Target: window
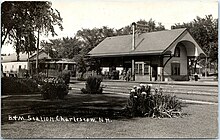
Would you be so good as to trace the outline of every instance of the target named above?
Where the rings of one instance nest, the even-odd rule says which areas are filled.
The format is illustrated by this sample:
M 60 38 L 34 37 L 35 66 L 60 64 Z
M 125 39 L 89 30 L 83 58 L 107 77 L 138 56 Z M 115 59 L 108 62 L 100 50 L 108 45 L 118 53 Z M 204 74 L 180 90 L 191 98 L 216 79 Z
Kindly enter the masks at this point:
M 142 75 L 143 73 L 143 67 L 142 69 L 143 65 L 144 64 L 139 64 L 139 74 Z
M 144 64 L 144 75 L 149 75 L 149 64 Z
M 14 65 L 12 65 L 12 70 L 14 67 Z
M 24 65 L 24 69 L 26 69 L 26 65 Z
M 171 63 L 171 74 L 174 75 L 180 75 L 180 63 Z
M 143 62 L 135 62 L 135 68 L 134 66 L 135 74 L 142 75 L 148 75 L 149 73 L 149 64 L 147 64 Z
M 137 63 L 136 65 L 135 63 L 135 74 L 140 74 L 141 76 L 143 72 L 141 71 L 143 71 L 142 64 L 141 63 Z
M 5 69 L 7 69 L 7 66 L 5 64 Z
M 180 57 L 180 48 L 178 47 L 176 47 L 174 53 L 174 57 Z

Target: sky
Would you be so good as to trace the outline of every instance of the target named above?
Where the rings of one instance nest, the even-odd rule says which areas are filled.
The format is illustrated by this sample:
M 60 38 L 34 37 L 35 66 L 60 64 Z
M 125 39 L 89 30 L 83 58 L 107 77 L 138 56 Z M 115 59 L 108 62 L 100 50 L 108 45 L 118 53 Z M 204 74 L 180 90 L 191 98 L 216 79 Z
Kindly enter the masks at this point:
M 164 25 L 166 29 L 170 29 L 173 24 L 178 23 L 189 22 L 196 18 L 196 16 L 203 17 L 206 15 L 212 14 L 214 18 L 218 18 L 218 0 L 61 0 L 52 0 L 52 8 L 57 9 L 60 13 L 63 20 L 63 24 L 64 30 L 60 31 L 57 27 L 56 31 L 59 35 L 55 37 L 47 36 L 40 36 L 41 40 L 45 40 L 57 38 L 67 37 L 74 37 L 77 31 L 83 28 L 87 28 L 91 29 L 95 27 L 99 28 L 103 26 L 108 26 L 109 28 L 113 28 L 118 29 L 125 26 L 129 25 L 133 22 L 143 19 L 147 21 L 151 18 L 156 22 L 160 22 Z M 13 53 L 16 51 L 8 45 L 2 47 L 1 53 L 7 54 L 9 53 Z

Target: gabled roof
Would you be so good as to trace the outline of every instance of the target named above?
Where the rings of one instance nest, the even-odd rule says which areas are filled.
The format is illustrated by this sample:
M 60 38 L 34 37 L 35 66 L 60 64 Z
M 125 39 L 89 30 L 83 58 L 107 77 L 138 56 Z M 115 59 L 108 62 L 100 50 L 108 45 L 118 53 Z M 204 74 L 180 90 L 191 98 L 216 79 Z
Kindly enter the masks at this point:
M 135 48 L 134 50 L 130 49 L 132 48 L 132 35 L 116 36 L 112 37 L 108 37 L 104 40 L 92 50 L 88 53 L 92 56 L 118 56 L 129 55 L 150 54 L 161 54 L 171 46 L 183 33 L 187 31 L 188 32 L 186 28 L 180 28 L 182 29 L 167 30 L 154 32 L 139 34 L 141 35 L 135 35 Z
M 48 54 L 43 50 L 39 50 L 38 58 L 41 59 L 51 59 L 50 55 L 49 57 Z M 36 60 L 37 54 L 36 56 L 36 51 L 35 53 L 31 55 L 29 59 L 32 61 L 32 60 Z

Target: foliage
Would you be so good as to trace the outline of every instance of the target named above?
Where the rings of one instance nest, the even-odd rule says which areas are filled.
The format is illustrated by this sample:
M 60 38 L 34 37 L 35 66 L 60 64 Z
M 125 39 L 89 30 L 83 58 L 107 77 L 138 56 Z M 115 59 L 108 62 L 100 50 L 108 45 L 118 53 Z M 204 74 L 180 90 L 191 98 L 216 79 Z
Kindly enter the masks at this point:
M 103 77 L 97 76 L 91 76 L 87 78 L 86 83 L 86 88 L 83 88 L 81 89 L 82 93 L 89 94 L 101 94 L 103 90 L 101 86 L 102 78 Z
M 159 21 L 158 26 L 156 24 L 154 20 L 150 19 L 149 21 L 141 20 L 137 21 L 137 25 L 136 29 L 137 27 L 137 31 L 138 33 L 151 32 L 165 30 L 165 27 L 161 24 L 163 23 L 160 23 Z
M 157 24 L 154 20 L 151 19 L 148 21 L 141 19 L 140 20 L 135 23 L 137 23 L 136 28 L 136 33 L 141 34 L 141 33 L 150 32 L 165 30 L 164 24 L 163 26 L 162 23 L 158 22 Z M 116 35 L 127 35 L 132 34 L 131 25 L 127 25 L 129 26 L 126 26 L 120 29 L 116 30 Z
M 70 74 L 71 76 L 70 70 L 64 69 L 58 77 L 63 79 L 64 83 L 67 85 L 69 85 L 70 81 Z
M 46 79 L 46 74 L 42 72 L 38 73 L 40 74 L 35 74 L 31 77 L 39 84 L 43 84 L 45 79 Z
M 177 100 L 178 99 L 174 96 L 168 95 L 163 95 L 162 90 L 163 89 L 155 89 L 155 91 L 153 92 L 151 92 L 151 86 L 153 86 L 149 84 L 149 85 L 140 84 L 139 88 L 135 86 L 131 91 L 130 93 L 130 97 L 128 101 L 127 108 L 130 113 L 131 116 L 142 116 L 162 118 L 167 117 L 171 118 L 172 117 L 176 117 L 181 115 L 181 102 Z
M 79 52 L 81 49 L 81 44 L 82 44 L 80 40 L 75 37 L 74 38 L 64 37 L 61 39 L 51 39 L 48 41 L 43 41 L 42 40 L 41 45 L 44 49 L 46 53 L 50 53 L 48 54 L 53 58 L 67 58 L 71 59 L 75 57 Z
M 90 51 L 95 47 L 102 41 L 107 37 L 115 36 L 114 35 L 114 29 L 106 27 L 107 26 L 103 26 L 102 28 L 84 29 L 77 31 L 76 37 L 80 39 L 81 40 L 83 40 L 83 45 L 82 52 L 83 54 L 87 54 Z
M 36 49 L 35 45 L 36 39 L 35 32 L 39 33 L 38 34 L 37 39 L 37 45 L 39 45 L 39 34 L 44 32 L 45 35 L 52 34 L 52 36 L 57 35 L 54 29 L 54 25 L 58 25 L 62 31 L 63 28 L 61 24 L 62 20 L 62 19 L 59 12 L 58 11 L 51 8 L 52 3 L 51 2 L 43 1 L 7 1 L 3 3 L 2 4 L 2 24 L 1 22 L 2 30 L 2 40 L 1 44 L 3 45 L 4 44 L 6 39 L 8 38 L 9 42 L 14 44 L 18 56 L 17 58 L 19 61 L 19 53 L 21 52 L 25 52 L 29 53 L 31 51 L 35 51 Z
M 1 24 L 2 28 L 2 40 L 1 44 L 3 45 L 7 38 L 9 43 L 13 43 L 14 46 L 17 54 L 17 60 L 19 60 L 19 53 L 22 52 L 30 52 L 35 51 L 35 44 L 36 40 L 34 34 L 34 30 L 32 26 L 31 27 L 32 20 L 28 11 L 28 7 L 29 8 L 31 3 L 29 2 L 22 2 L 24 3 L 18 2 L 11 2 L 7 1 L 2 3 L 2 10 L 1 12 L 2 16 L 2 20 Z
M 80 55 L 80 54 L 76 56 L 75 59 L 74 59 L 77 65 L 77 70 L 80 74 L 81 73 L 80 79 L 83 79 L 83 75 L 86 73 L 88 65 L 87 61 L 87 57 L 86 59 L 85 55 Z
M 46 78 L 44 81 L 43 85 L 40 86 L 40 89 L 43 99 L 51 99 L 51 100 L 59 98 L 57 99 L 63 99 L 68 93 L 68 89 L 67 85 L 66 85 L 64 80 L 61 78 Z
M 2 94 L 4 95 L 9 94 L 13 95 L 20 94 L 34 94 L 34 93 L 39 91 L 38 88 L 37 82 L 35 80 L 29 79 L 21 79 L 14 77 L 2 77 L 1 80 Z

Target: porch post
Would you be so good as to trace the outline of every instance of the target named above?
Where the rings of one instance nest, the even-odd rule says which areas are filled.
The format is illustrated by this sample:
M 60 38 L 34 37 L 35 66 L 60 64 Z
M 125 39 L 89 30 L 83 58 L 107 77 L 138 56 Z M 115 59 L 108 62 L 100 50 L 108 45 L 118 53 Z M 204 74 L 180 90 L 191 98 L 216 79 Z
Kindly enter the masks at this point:
M 163 73 L 162 70 L 163 72 L 163 67 L 157 67 L 157 72 L 158 70 L 157 74 L 159 79 L 160 77 L 159 81 L 162 81 L 162 76 L 163 78 L 162 73 Z
M 132 61 L 132 73 L 131 71 L 132 80 L 135 81 L 135 70 L 134 72 L 135 62 L 133 58 Z
M 135 28 L 136 24 L 134 21 L 132 24 L 132 41 L 131 50 L 134 51 L 135 49 Z M 135 70 L 134 72 L 135 62 L 133 58 L 132 61 L 132 68 L 131 72 L 132 80 L 135 81 Z

